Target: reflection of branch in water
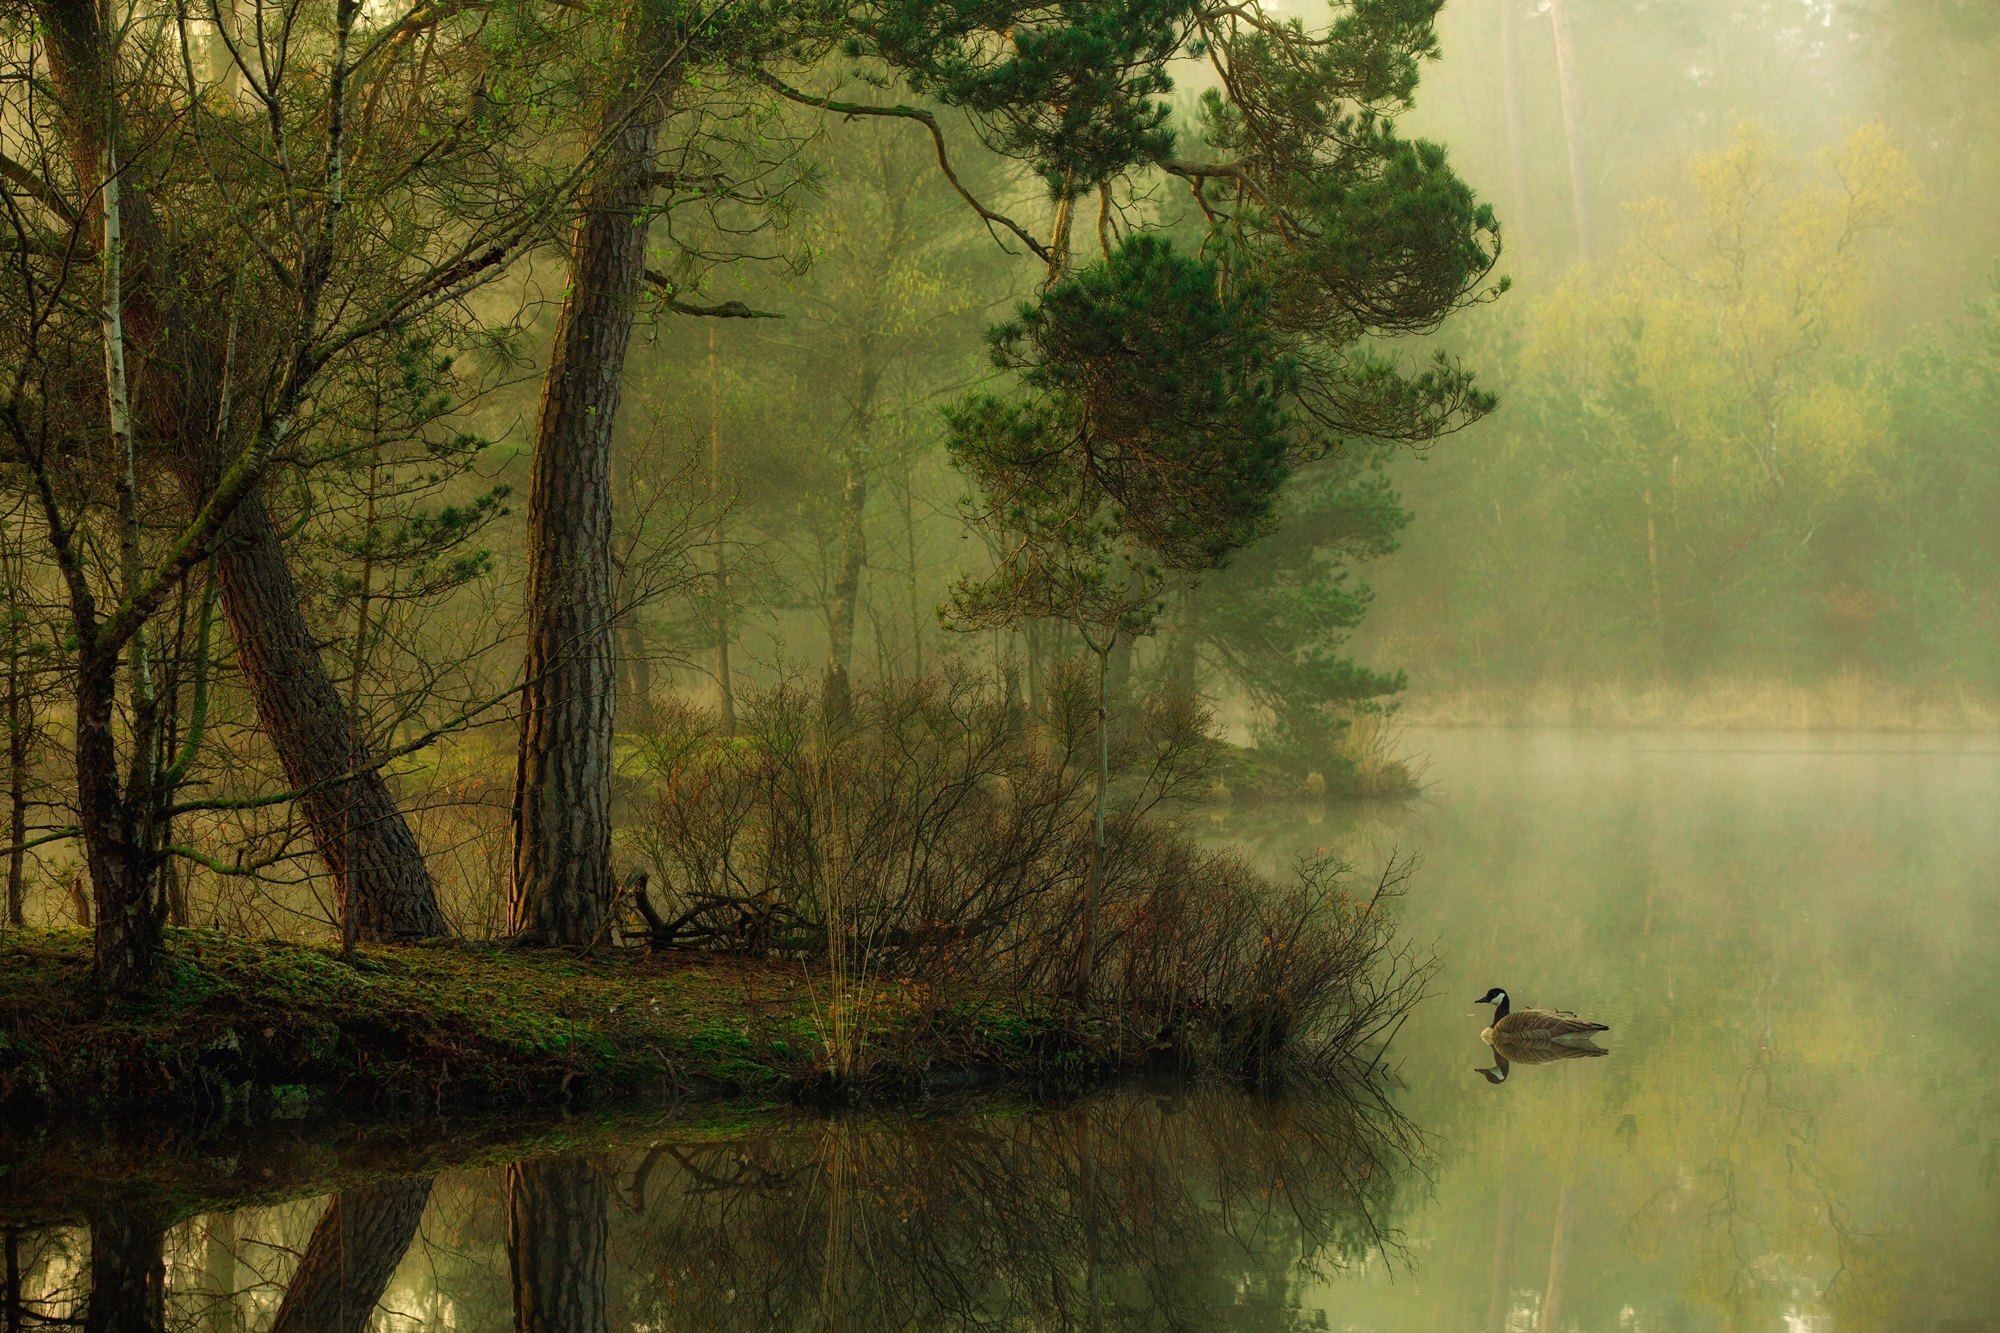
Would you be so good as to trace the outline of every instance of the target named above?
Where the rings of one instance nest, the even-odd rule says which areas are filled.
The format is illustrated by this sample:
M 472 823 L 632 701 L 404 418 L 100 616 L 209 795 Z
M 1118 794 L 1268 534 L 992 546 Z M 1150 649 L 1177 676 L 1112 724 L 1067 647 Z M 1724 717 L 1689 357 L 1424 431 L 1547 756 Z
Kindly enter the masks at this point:
M 1208 1329 L 1241 1285 L 1218 1270 L 1254 1283 L 1296 1267 L 1316 1273 L 1399 1248 L 1389 1215 L 1421 1137 L 1379 1097 L 1326 1094 L 1251 1098 L 1234 1089 L 1180 1088 L 1158 1096 L 1125 1092 L 1084 1101 L 1060 1113 L 989 1114 L 978 1119 L 835 1119 L 807 1133 L 772 1136 L 737 1145 L 691 1145 L 657 1156 L 641 1232 L 622 1245 L 646 1277 L 630 1297 L 630 1318 L 659 1329 L 948 1327 Z M 733 1172 L 713 1160 L 718 1151 L 736 1159 Z

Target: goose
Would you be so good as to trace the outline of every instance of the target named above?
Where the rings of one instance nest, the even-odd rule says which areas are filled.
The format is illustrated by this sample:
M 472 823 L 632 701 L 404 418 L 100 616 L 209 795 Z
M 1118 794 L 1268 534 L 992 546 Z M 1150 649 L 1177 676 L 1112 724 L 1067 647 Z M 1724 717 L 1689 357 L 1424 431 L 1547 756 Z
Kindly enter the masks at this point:
M 1505 1047 L 1507 1056 L 1524 1063 L 1539 1063 L 1558 1058 L 1569 1058 L 1568 1050 L 1584 1054 L 1604 1054 L 1593 1042 L 1593 1034 L 1610 1030 L 1607 1025 L 1548 1010 L 1530 1009 L 1512 1012 L 1507 991 L 1495 986 L 1473 1003 L 1493 1004 L 1497 1010 L 1493 1023 L 1481 1033 L 1482 1040 L 1497 1050 Z M 1548 1048 L 1568 1048 L 1560 1054 Z

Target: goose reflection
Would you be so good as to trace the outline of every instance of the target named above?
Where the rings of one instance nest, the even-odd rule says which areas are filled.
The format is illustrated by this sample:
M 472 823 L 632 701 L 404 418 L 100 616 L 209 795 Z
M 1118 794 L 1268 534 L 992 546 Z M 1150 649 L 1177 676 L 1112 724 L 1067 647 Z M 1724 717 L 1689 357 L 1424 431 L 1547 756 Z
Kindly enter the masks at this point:
M 1512 1064 L 1535 1065 L 1560 1061 L 1609 1055 L 1610 1051 L 1585 1040 L 1580 1042 L 1575 1039 L 1561 1043 L 1546 1040 L 1514 1039 L 1499 1036 L 1487 1038 L 1493 1052 L 1494 1065 L 1488 1068 L 1474 1068 L 1491 1084 L 1497 1085 L 1507 1081 Z

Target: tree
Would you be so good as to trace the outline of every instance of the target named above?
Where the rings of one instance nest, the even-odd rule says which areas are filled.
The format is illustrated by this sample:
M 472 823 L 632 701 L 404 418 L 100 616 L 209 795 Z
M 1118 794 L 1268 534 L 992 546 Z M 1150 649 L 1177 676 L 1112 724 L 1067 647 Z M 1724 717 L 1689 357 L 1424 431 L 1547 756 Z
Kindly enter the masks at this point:
M 1342 712 L 1403 689 L 1403 673 L 1380 673 L 1358 665 L 1340 649 L 1366 613 L 1373 595 L 1369 586 L 1351 580 L 1353 565 L 1392 553 L 1412 515 L 1401 506 L 1384 470 L 1392 450 L 1381 445 L 1366 451 L 1356 448 L 1305 469 L 1287 488 L 1276 510 L 1280 536 L 1254 543 L 1237 554 L 1228 565 L 1186 585 L 1176 611 L 1166 658 L 1180 688 L 1194 689 L 1203 657 L 1266 715 L 1254 727 L 1259 748 L 1307 770 L 1322 768 L 1335 756 Z
M 24 158 L 6 195 L 7 381 L 0 395 L 8 462 L 31 497 L 64 588 L 75 651 L 77 802 L 96 903 L 97 978 L 115 990 L 148 977 L 166 908 L 161 871 L 171 819 L 206 803 L 181 799 L 194 748 L 166 754 L 159 650 L 149 625 L 195 570 L 260 548 L 256 492 L 280 454 L 313 429 L 340 366 L 427 323 L 440 323 L 534 237 L 570 187 L 571 169 L 512 172 L 472 210 L 457 207 L 455 172 L 503 153 L 518 123 L 498 113 L 468 125 L 455 81 L 411 82 L 391 119 L 381 119 L 379 72 L 402 39 L 448 21 L 416 13 L 365 26 L 358 3 L 258 31 L 255 58 L 234 52 L 255 117 L 211 99 L 192 62 L 185 12 L 137 10 L 108 30 L 97 7 L 79 0 L 47 0 L 17 37 L 50 89 L 15 126 Z M 482 43 L 476 22 L 463 28 L 481 78 L 504 88 L 519 50 Z M 296 794 L 359 786 L 346 727 L 343 765 Z M 167 467 L 155 472 L 141 438 L 170 440 Z M 322 851 L 337 865 L 341 847 L 322 829 Z
M 735 175 L 711 155 L 724 141 L 709 128 L 695 71 L 750 59 L 786 35 L 760 15 L 666 7 L 633 11 L 608 53 L 597 136 L 614 147 L 597 166 L 581 198 L 569 261 L 569 278 L 544 379 L 528 507 L 528 640 L 512 823 L 514 855 L 509 888 L 508 933 L 526 941 L 579 944 L 594 937 L 611 904 L 611 777 L 616 698 L 611 451 L 632 331 L 642 296 L 651 286 L 670 310 L 723 317 L 754 314 L 746 308 L 704 308 L 679 300 L 674 273 L 647 268 L 649 224 L 672 209 L 655 201 L 662 188 L 711 201 L 764 198 L 757 170 Z M 693 98 L 696 129 L 675 151 L 687 170 L 659 171 L 661 133 L 682 94 Z

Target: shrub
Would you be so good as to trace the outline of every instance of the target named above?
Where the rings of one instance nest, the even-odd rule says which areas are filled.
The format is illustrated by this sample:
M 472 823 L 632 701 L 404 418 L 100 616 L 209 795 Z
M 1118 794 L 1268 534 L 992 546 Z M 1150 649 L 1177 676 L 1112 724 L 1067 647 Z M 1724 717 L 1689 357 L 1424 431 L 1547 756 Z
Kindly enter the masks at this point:
M 1093 813 L 1093 704 L 1085 671 L 1052 671 L 1045 716 L 1031 719 L 997 682 L 967 671 L 855 690 L 846 709 L 793 681 L 744 699 L 740 735 L 721 737 L 710 714 L 684 704 L 663 706 L 637 745 L 635 764 L 651 787 L 627 839 L 650 874 L 638 899 L 655 949 L 707 949 L 798 958 L 825 970 L 828 1060 L 839 1074 L 860 1069 L 871 976 L 914 978 L 926 988 L 933 1022 L 968 998 L 1073 996 L 1081 971 Z M 1426 971 L 1398 948 L 1380 905 L 1405 874 L 1395 870 L 1367 903 L 1349 898 L 1341 864 L 1305 862 L 1287 884 L 1272 883 L 1233 851 L 1201 846 L 1174 818 L 1178 798 L 1197 784 L 1213 745 L 1208 711 L 1188 698 L 1148 699 L 1116 736 L 1093 987 L 1080 1014 L 1107 1018 L 1123 1055 L 1170 1049 L 1260 1070 L 1279 1052 L 1350 1053 L 1359 1049 L 1420 989 Z

